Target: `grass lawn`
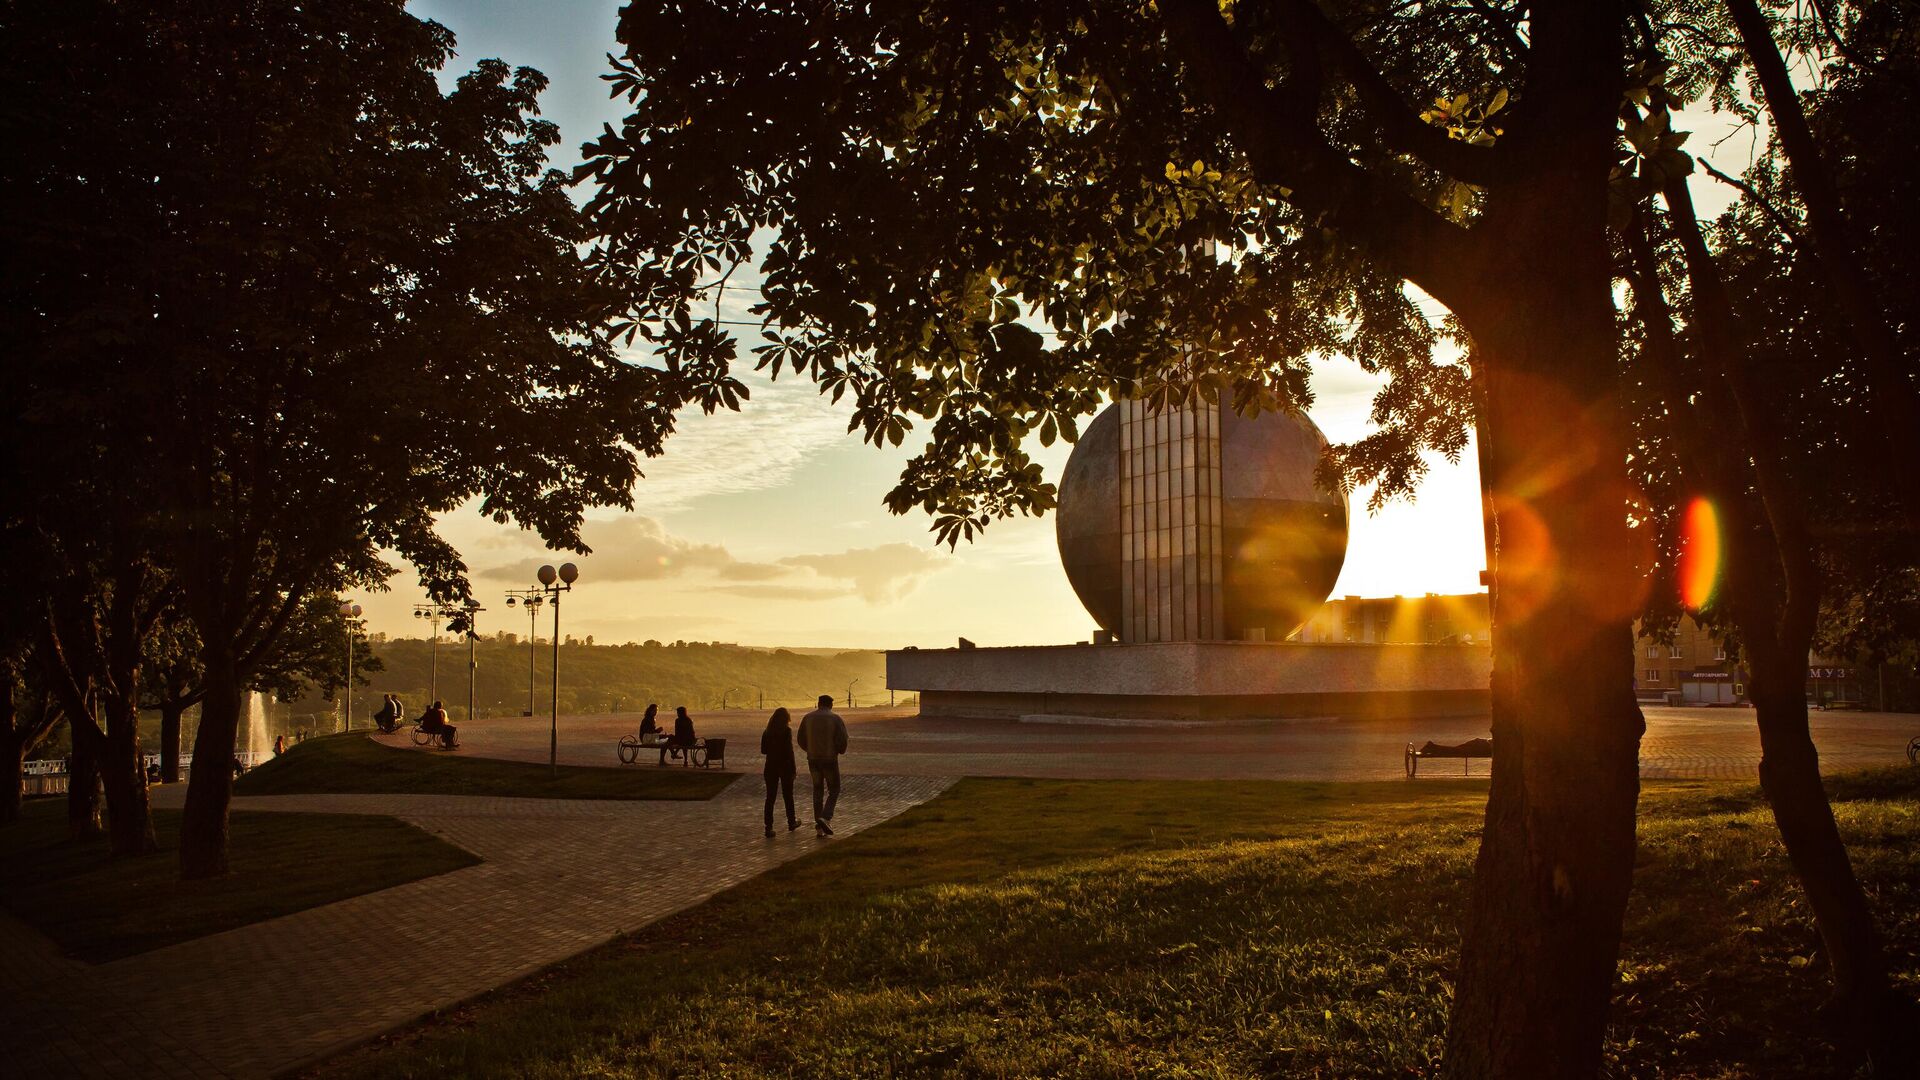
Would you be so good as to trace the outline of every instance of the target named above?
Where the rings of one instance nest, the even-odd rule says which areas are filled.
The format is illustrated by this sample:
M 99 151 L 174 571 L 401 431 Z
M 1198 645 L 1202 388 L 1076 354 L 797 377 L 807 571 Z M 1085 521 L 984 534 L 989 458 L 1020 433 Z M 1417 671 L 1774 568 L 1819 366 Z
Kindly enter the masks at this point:
M 1078 1076 L 1404 1075 L 1432 1070 L 1441 1050 L 1460 920 L 1485 796 L 1484 782 L 1352 784 L 966 780 L 940 799 L 729 891 L 658 930 L 624 940 L 329 1064 L 326 1075 L 617 1076 L 963 1075 Z M 1656 782 L 1642 795 L 1642 845 L 1608 1052 L 1614 1074 L 1716 1077 L 1843 1074 L 1810 1019 L 1827 983 L 1815 936 L 1757 787 L 1739 782 Z M 1837 811 L 1909 992 L 1920 989 L 1920 769 L 1846 776 L 1833 783 Z
M 0 830 L 0 905 L 54 940 L 70 955 L 93 963 L 107 961 L 472 865 L 480 859 L 415 827 L 388 817 L 323 814 L 235 812 L 231 817 L 231 874 L 213 882 L 179 882 L 175 848 L 180 811 L 155 810 L 154 818 L 161 851 L 132 859 L 110 859 L 106 842 L 76 844 L 68 840 L 64 799 L 30 801 L 17 825 Z
M 701 800 L 711 798 L 742 774 L 699 770 L 661 770 L 560 766 L 556 780 L 548 766 L 387 747 L 373 741 L 364 734 L 341 733 L 297 743 L 285 754 L 248 772 L 235 783 L 236 795 L 339 793 L 470 795 L 574 799 Z

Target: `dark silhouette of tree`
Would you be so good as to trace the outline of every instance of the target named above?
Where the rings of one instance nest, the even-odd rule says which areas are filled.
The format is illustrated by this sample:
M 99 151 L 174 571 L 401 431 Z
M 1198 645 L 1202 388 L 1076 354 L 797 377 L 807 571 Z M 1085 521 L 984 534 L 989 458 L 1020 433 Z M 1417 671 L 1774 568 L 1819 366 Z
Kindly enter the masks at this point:
M 0 825 L 18 821 L 22 803 L 25 760 L 54 730 L 63 717 L 53 694 L 42 686 L 33 685 L 30 665 L 26 657 L 16 654 L 0 660 L 0 786 Z
M 307 597 L 272 652 L 254 674 L 249 690 L 272 694 L 277 701 L 293 703 L 312 690 L 329 702 L 345 686 L 349 622 L 355 643 L 354 670 L 356 685 L 368 685 L 367 673 L 383 670 L 383 663 L 371 650 L 361 622 L 340 614 L 338 596 Z M 182 724 L 184 713 L 199 704 L 206 691 L 200 644 L 190 622 L 178 618 L 160 625 L 149 644 L 149 656 L 143 671 L 145 682 L 142 707 L 158 710 L 161 717 L 160 744 L 160 781 L 170 783 L 178 781 Z
M 587 505 L 629 505 L 639 453 L 657 453 L 681 404 L 732 405 L 743 395 L 720 368 L 625 361 L 601 331 L 613 298 L 587 280 L 575 247 L 587 237 L 560 175 L 543 166 L 556 129 L 535 117 L 541 74 L 486 60 L 443 93 L 434 76 L 452 50 L 452 35 L 389 0 L 81 2 L 8 7 L 3 46 L 8 135 L 36 152 L 10 156 L 0 179 L 7 202 L 4 321 L 35 435 L 124 478 L 148 559 L 164 574 L 200 641 L 205 687 L 182 828 L 181 873 L 194 879 L 224 872 L 231 772 L 204 765 L 231 757 L 244 694 L 267 666 L 307 599 L 385 581 L 388 551 L 410 561 L 435 601 L 466 597 L 465 565 L 435 530 L 435 517 L 466 507 L 535 530 L 552 545 L 582 551 L 577 526 Z
M 1874 307 L 1914 270 L 1911 214 L 1874 215 L 1855 231 L 1874 239 L 1883 280 L 1835 281 L 1830 253 L 1809 242 L 1812 208 L 1782 178 L 1779 162 L 1791 141 L 1785 133 L 1741 183 L 1744 199 L 1710 231 L 1700 225 L 1683 175 L 1643 169 L 1639 194 L 1661 196 L 1665 212 L 1642 202 L 1623 231 L 1624 272 L 1633 293 L 1633 374 L 1644 384 L 1636 465 L 1671 566 L 1685 542 L 1673 524 L 1690 498 L 1707 497 L 1724 524 L 1725 578 L 1699 615 L 1727 630 L 1746 661 L 1762 748 L 1761 783 L 1821 935 L 1836 990 L 1828 1011 L 1844 1042 L 1865 1051 L 1882 1072 L 1910 1070 L 1915 1058 L 1913 1008 L 1890 987 L 1884 946 L 1823 790 L 1805 695 L 1808 656 L 1825 610 L 1845 609 L 1856 622 L 1911 626 L 1920 560 L 1908 502 L 1912 471 L 1888 467 L 1901 459 L 1887 437 L 1884 358 L 1859 345 L 1860 299 Z M 1901 107 L 1920 73 L 1909 53 L 1846 72 L 1833 100 L 1835 129 L 1871 122 L 1875 138 L 1842 154 L 1856 190 L 1911 184 L 1912 111 Z M 1888 9 L 1849 35 L 1849 53 L 1875 52 L 1874 40 L 1898 40 L 1910 18 Z M 1646 122 L 1663 123 L 1664 105 L 1657 101 Z
M 629 5 L 610 82 L 635 111 L 589 147 L 584 171 L 601 185 L 589 209 L 609 243 L 596 266 L 634 300 L 630 332 L 669 357 L 728 363 L 737 346 L 716 310 L 736 268 L 759 255 L 760 367 L 804 375 L 851 408 L 867 439 L 899 444 L 921 423 L 928 441 L 887 499 L 893 511 L 927 510 L 942 542 L 967 538 L 997 515 L 1045 512 L 1055 496 L 1021 446 L 1030 434 L 1049 444 L 1109 394 L 1166 402 L 1220 394 L 1242 409 L 1306 407 L 1309 357 L 1344 352 L 1391 380 L 1375 403 L 1381 430 L 1328 463 L 1344 482 L 1379 481 L 1383 499 L 1411 489 L 1427 448 L 1458 456 L 1475 425 L 1493 573 L 1495 769 L 1447 1046 L 1454 1075 L 1576 1076 L 1596 1073 L 1632 865 L 1640 715 L 1631 695 L 1630 619 L 1637 608 L 1638 546 L 1630 529 L 1608 236 L 1609 186 L 1631 66 L 1625 4 L 1320 6 L 1304 0 L 1222 6 L 1209 0 L 1019 4 L 938 0 L 878 6 L 816 2 Z M 1448 308 L 1446 331 L 1470 343 L 1470 367 L 1440 363 L 1407 281 Z

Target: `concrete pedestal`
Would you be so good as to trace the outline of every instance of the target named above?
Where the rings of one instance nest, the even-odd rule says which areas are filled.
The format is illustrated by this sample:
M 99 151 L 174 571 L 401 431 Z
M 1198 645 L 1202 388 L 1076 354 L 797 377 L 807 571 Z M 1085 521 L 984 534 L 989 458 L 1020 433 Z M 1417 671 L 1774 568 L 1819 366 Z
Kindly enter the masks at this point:
M 1491 651 L 1486 645 L 1328 644 L 1205 641 L 1195 642 L 890 651 L 886 656 L 889 688 L 919 692 L 921 715 L 990 719 L 1052 714 L 1116 718 L 1215 719 L 1266 717 L 1346 717 L 1479 715 L 1488 712 Z

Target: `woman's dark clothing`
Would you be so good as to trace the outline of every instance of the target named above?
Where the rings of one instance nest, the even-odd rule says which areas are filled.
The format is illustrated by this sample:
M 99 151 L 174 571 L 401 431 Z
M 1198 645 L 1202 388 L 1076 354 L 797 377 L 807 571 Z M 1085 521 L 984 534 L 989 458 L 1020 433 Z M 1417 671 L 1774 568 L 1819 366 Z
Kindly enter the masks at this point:
M 644 741 L 648 735 L 657 735 L 660 729 L 653 715 L 644 717 L 639 729 L 639 735 Z
M 763 772 L 768 777 L 782 775 L 793 777 L 797 771 L 794 745 L 790 728 L 770 728 L 763 733 L 761 744 L 761 752 L 766 759 Z
M 766 788 L 765 811 L 764 816 L 767 830 L 772 830 L 776 793 L 783 794 L 788 823 L 791 827 L 797 822 L 793 796 L 793 789 L 797 768 L 791 727 L 770 724 L 762 736 L 761 752 L 765 758 L 763 772 Z
M 788 822 L 790 827 L 797 825 L 794 801 L 794 790 L 795 773 L 790 768 L 789 772 L 778 774 L 771 772 L 765 774 L 766 795 L 764 817 L 766 827 L 769 831 L 773 828 L 775 800 L 777 791 L 783 795 Z

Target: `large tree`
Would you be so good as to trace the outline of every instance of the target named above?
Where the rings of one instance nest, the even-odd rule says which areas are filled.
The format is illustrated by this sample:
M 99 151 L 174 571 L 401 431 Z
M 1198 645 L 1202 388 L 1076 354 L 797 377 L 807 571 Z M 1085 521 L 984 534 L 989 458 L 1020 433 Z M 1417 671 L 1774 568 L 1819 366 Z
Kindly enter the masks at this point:
M 552 545 L 577 549 L 584 507 L 629 504 L 639 453 L 657 453 L 675 408 L 694 398 L 709 406 L 739 397 L 720 369 L 624 362 L 601 332 L 609 298 L 586 278 L 575 246 L 586 236 L 560 176 L 543 165 L 556 129 L 535 116 L 542 75 L 486 60 L 444 92 L 436 78 L 454 43 L 443 27 L 408 16 L 398 0 L 164 0 L 146 3 L 82 0 L 68 4 L 8 4 L 3 27 L 7 141 L 35 152 L 10 156 L 1 178 L 8 204 L 4 281 L 8 340 L 26 361 L 22 386 L 35 406 L 70 418 L 52 437 L 87 446 L 98 460 L 140 478 L 138 497 L 152 521 L 150 556 L 178 594 L 200 644 L 205 691 L 193 753 L 202 764 L 230 757 L 246 689 L 257 682 L 307 598 L 384 582 L 386 551 L 411 561 L 435 600 L 466 596 L 465 566 L 436 530 L 437 518 L 471 503 L 492 519 L 532 528 Z M 182 827 L 181 868 L 189 878 L 224 872 L 230 772 L 193 769 Z
M 887 5 L 712 1 L 626 7 L 612 82 L 635 112 L 588 148 L 604 274 L 635 299 L 635 325 L 665 356 L 731 360 L 734 337 L 707 309 L 745 260 L 760 259 L 761 366 L 804 374 L 852 406 L 869 439 L 899 442 L 920 422 L 929 439 L 888 499 L 893 510 L 927 509 L 942 540 L 969 536 L 997 515 L 1046 510 L 1054 494 L 1020 447 L 1030 432 L 1048 442 L 1109 394 L 1165 401 L 1224 393 L 1240 408 L 1304 408 L 1308 359 L 1336 350 L 1392 377 L 1375 410 L 1384 431 L 1345 454 L 1346 482 L 1381 480 L 1388 495 L 1419 478 L 1423 449 L 1459 453 L 1471 421 L 1485 487 L 1494 617 L 1494 775 L 1455 995 L 1447 1062 L 1455 1075 L 1574 1076 L 1596 1073 L 1632 865 L 1640 715 L 1631 695 L 1630 625 L 1638 570 L 1628 505 L 1607 227 L 1609 182 L 1631 62 L 1624 4 L 1347 4 L 1092 0 L 1041 5 L 945 0 Z M 1406 282 L 1443 303 L 1472 366 L 1440 363 Z
M 1696 565 L 1690 603 L 1701 617 L 1724 628 L 1747 664 L 1762 748 L 1761 783 L 1819 930 L 1836 991 L 1828 1012 L 1842 1034 L 1888 1072 L 1913 1067 L 1913 1006 L 1892 991 L 1884 946 L 1823 790 L 1805 692 L 1808 657 L 1825 608 L 1829 628 L 1847 611 L 1856 638 L 1911 623 L 1915 580 L 1920 574 L 1911 471 L 1889 467 L 1903 452 L 1883 421 L 1912 385 L 1887 379 L 1885 359 L 1860 339 L 1883 334 L 1911 369 L 1911 349 L 1884 323 L 1881 311 L 1900 310 L 1895 283 L 1910 278 L 1915 238 L 1910 213 L 1854 213 L 1826 223 L 1848 239 L 1840 246 L 1818 238 L 1805 185 L 1784 183 L 1782 164 L 1796 140 L 1783 129 L 1743 179 L 1720 176 L 1741 190 L 1741 201 L 1711 229 L 1699 223 L 1683 172 L 1661 166 L 1658 146 L 1668 128 L 1666 103 L 1656 97 L 1648 117 L 1630 116 L 1639 143 L 1650 152 L 1621 179 L 1632 207 L 1622 231 L 1623 272 L 1632 292 L 1632 377 L 1645 387 L 1640 415 L 1642 487 L 1654 518 L 1668 523 L 1668 565 L 1708 544 L 1725 550 L 1717 588 L 1707 590 L 1714 567 Z M 1793 174 L 1819 169 L 1830 196 L 1846 189 L 1855 204 L 1885 207 L 1897 187 L 1910 184 L 1914 133 L 1910 104 L 1916 73 L 1912 50 L 1887 46 L 1911 33 L 1912 15 L 1890 6 L 1847 28 L 1840 48 L 1859 59 L 1815 95 L 1810 127 L 1797 99 L 1790 108 L 1804 135 L 1821 130 L 1840 168 L 1829 178 L 1818 160 L 1792 165 Z M 1871 250 L 1873 273 L 1834 274 L 1837 245 L 1851 262 Z M 1708 531 L 1674 528 L 1688 506 Z M 1770 42 L 1748 41 L 1732 70 Z M 1783 65 L 1778 53 L 1755 61 L 1762 72 Z M 1673 590 L 1658 589 L 1671 614 Z M 1847 133 L 1871 125 L 1870 139 Z
M 348 636 L 354 640 L 354 676 L 356 685 L 367 685 L 366 673 L 383 670 L 382 661 L 370 652 L 363 621 L 344 615 L 337 595 L 305 597 L 272 650 L 252 674 L 248 690 L 269 694 L 281 702 L 292 702 L 313 691 L 330 702 L 347 684 Z M 189 620 L 179 618 L 163 621 L 151 638 L 144 668 L 142 707 L 159 711 L 160 782 L 170 783 L 178 781 L 183 720 L 187 711 L 198 706 L 207 692 L 201 644 Z

